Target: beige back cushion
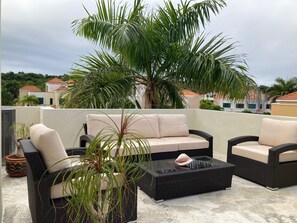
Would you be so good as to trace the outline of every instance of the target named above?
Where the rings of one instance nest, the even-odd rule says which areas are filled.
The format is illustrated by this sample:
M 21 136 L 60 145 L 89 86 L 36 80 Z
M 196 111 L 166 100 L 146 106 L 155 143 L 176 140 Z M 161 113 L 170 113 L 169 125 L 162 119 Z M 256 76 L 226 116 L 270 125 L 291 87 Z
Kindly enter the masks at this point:
M 101 130 L 104 134 L 108 133 L 106 134 L 112 133 L 111 127 L 113 129 L 115 129 L 120 126 L 121 122 L 121 115 L 108 115 L 108 116 L 104 114 L 88 114 L 87 117 L 87 131 L 89 135 L 91 135 L 96 136 Z
M 189 136 L 189 132 L 187 118 L 185 114 L 160 114 L 158 115 L 159 119 L 159 125 L 160 137 L 166 137 L 185 136 Z
M 158 115 L 156 114 L 149 114 L 141 115 L 143 114 L 132 115 L 132 118 L 131 124 L 129 127 L 129 131 L 139 134 L 145 138 L 158 138 L 160 137 L 158 121 Z
M 30 127 L 30 139 L 33 144 L 40 153 L 46 166 L 47 167 L 49 172 L 53 172 L 58 171 L 62 169 L 67 168 L 71 166 L 71 163 L 66 152 L 60 137 L 56 131 L 47 127 L 43 124 L 37 124 Z
M 268 118 L 264 118 L 262 121 L 262 125 L 259 138 L 259 143 L 265 145 L 271 146 L 275 146 L 286 143 L 297 143 L 297 121 L 290 121 L 276 120 Z

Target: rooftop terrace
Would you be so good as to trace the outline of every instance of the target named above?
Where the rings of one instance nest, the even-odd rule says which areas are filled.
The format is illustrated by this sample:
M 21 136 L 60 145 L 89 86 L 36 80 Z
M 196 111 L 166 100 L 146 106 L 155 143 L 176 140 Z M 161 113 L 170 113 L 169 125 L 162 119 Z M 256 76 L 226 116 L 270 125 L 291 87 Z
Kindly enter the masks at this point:
M 235 176 L 234 175 L 231 189 L 218 191 L 164 201 L 159 203 L 156 203 L 142 191 L 138 189 L 138 223 L 153 223 L 157 222 L 168 223 L 196 222 L 203 223 L 231 223 L 235 222 L 246 223 L 293 223 L 297 222 L 297 186 L 289 187 L 275 191 L 271 191 L 263 187 Z M 11 178 L 7 176 L 4 168 L 2 168 L 3 212 L 3 223 L 32 223 L 27 200 L 27 194 L 26 177 L 18 178 Z M 220 154 L 214 154 L 217 159 L 225 160 L 225 156 Z
M 223 190 L 191 196 L 176 199 L 166 200 L 160 203 L 156 203 L 139 189 L 138 194 L 138 217 L 137 222 L 143 223 L 158 222 L 178 223 L 182 222 L 221 223 L 231 223 L 236 222 L 247 223 L 251 222 L 256 223 L 292 223 L 297 222 L 297 186 L 289 187 L 275 191 L 271 191 L 263 187 L 238 177 L 234 175 L 232 183 L 232 187 L 228 190 Z M 190 110 L 137 110 L 143 113 L 185 113 L 188 117 L 190 127 L 203 130 L 214 136 L 214 157 L 226 161 L 227 140 L 233 137 L 241 135 L 258 135 L 260 130 L 260 124 L 265 115 L 259 115 L 213 111 L 199 110 Z M 16 107 L 17 122 L 37 123 L 41 122 L 49 127 L 57 130 L 60 135 L 65 146 L 70 148 L 74 145 L 78 145 L 77 137 L 81 132 L 81 127 L 87 113 L 99 113 L 99 110 L 59 109 L 47 109 L 36 107 Z M 12 178 L 8 177 L 3 166 L 1 179 L 2 183 L 3 217 L 3 223 L 31 223 L 31 219 L 27 199 L 26 177 L 20 178 Z M 297 120 L 297 118 L 269 116 L 273 118 L 291 120 Z M 103 110 L 109 113 L 119 113 L 121 110 Z

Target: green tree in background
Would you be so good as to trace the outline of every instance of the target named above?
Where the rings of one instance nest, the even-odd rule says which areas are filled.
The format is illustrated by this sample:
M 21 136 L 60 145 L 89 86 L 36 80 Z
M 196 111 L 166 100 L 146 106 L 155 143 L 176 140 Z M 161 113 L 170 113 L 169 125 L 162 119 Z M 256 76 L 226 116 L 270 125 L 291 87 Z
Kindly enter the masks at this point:
M 220 111 L 224 109 L 218 105 L 217 104 L 216 106 L 212 100 L 201 100 L 200 103 L 199 108 L 201 109 L 214 110 L 218 110 Z
M 12 92 L 10 92 L 5 88 L 1 88 L 1 96 L 2 100 L 1 101 L 2 105 L 11 105 L 13 104 L 13 100 L 14 100 L 13 94 L 10 93 Z
M 80 76 L 80 82 L 72 90 L 66 98 L 65 104 L 72 107 L 106 107 L 108 101 L 111 105 L 117 97 L 126 98 L 132 95 L 140 88 L 144 88 L 145 108 L 183 108 L 183 101 L 180 90 L 186 88 L 198 92 L 215 92 L 233 98 L 243 98 L 254 82 L 247 73 L 247 67 L 242 55 L 232 54 L 232 50 L 237 46 L 233 43 L 228 44 L 226 38 L 219 34 L 209 39 L 203 31 L 204 27 L 210 22 L 211 15 L 217 15 L 226 4 L 224 0 L 182 1 L 175 7 L 171 1 L 164 1 L 165 7 L 160 6 L 150 12 L 146 12 L 146 7 L 142 0 L 135 0 L 133 7 L 128 7 L 126 3 L 120 3 L 114 0 L 97 0 L 97 14 L 92 14 L 86 10 L 87 17 L 73 22 L 73 29 L 76 35 L 84 37 L 98 45 L 102 50 L 83 57 L 71 73 Z
M 275 79 L 275 81 L 276 83 L 266 89 L 266 92 L 265 92 L 272 101 L 275 101 L 277 98 L 278 97 L 297 91 L 297 78 L 295 77 L 286 80 L 280 77 L 279 77 Z
M 38 105 L 38 98 L 36 96 L 32 95 L 27 95 L 19 99 L 16 103 L 16 105 L 23 106 L 34 106 Z

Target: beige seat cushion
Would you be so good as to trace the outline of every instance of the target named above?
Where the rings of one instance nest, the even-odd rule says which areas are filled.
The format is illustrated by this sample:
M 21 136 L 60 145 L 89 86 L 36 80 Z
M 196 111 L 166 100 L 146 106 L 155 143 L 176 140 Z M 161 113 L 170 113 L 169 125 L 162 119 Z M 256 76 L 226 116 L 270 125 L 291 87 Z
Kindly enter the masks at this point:
M 189 136 L 189 131 L 187 119 L 186 115 L 182 114 L 160 114 L 158 115 L 159 119 L 159 125 L 160 137 L 168 137 L 185 136 Z
M 178 145 L 178 150 L 183 150 L 200 149 L 207 148 L 209 147 L 209 143 L 207 140 L 195 137 L 190 136 L 186 137 L 165 137 L 160 139 L 162 140 L 173 143 Z
M 265 118 L 262 120 L 262 124 L 259 139 L 259 143 L 265 145 L 272 146 L 272 147 L 280 145 L 286 143 L 297 143 L 297 121 L 290 121 L 276 120 L 268 118 Z
M 254 144 L 239 144 L 235 146 L 232 147 L 232 154 L 244 157 L 265 163 L 269 163 L 268 162 L 269 149 L 273 147 L 270 146 L 262 145 L 256 142 L 252 143 Z M 297 152 L 295 151 L 286 151 L 288 152 L 281 153 L 279 159 L 280 162 L 296 161 L 297 159 Z
M 167 141 L 160 139 L 148 139 L 150 146 L 151 153 L 155 153 L 166 152 L 178 151 L 178 144 L 177 144 L 173 142 Z
M 151 153 L 166 152 L 174 151 L 178 151 L 178 144 L 169 141 L 165 141 L 161 139 L 155 138 L 148 138 L 150 139 L 146 139 L 149 144 L 149 149 Z M 124 154 L 123 149 L 124 148 L 120 148 L 119 153 L 121 155 L 137 155 L 137 151 L 130 150 L 126 150 Z M 114 156 L 115 154 L 116 149 L 114 149 L 111 151 L 111 155 Z
M 70 186 L 69 184 L 67 185 L 64 183 L 59 183 L 61 184 L 57 184 L 51 187 L 51 199 L 55 199 L 63 197 L 70 196 L 71 194 Z M 103 179 L 102 177 L 102 180 L 100 188 L 101 190 L 105 190 L 106 189 L 109 182 L 109 179 L 108 179 L 105 174 Z M 117 185 L 122 185 L 124 184 L 124 180 L 123 175 L 118 173 L 114 173 L 116 176 L 118 183 Z M 78 178 L 79 181 L 82 178 Z
M 49 172 L 55 172 L 65 168 L 71 167 L 71 163 L 66 152 L 60 137 L 56 131 L 47 127 L 43 124 L 35 124 L 37 125 L 33 125 L 30 129 L 30 137 L 31 141 L 38 151 L 40 152 L 44 162 Z
M 139 134 L 144 138 L 159 138 L 160 136 L 159 130 L 158 115 L 156 114 L 146 114 L 144 115 L 138 114 L 136 115 L 132 115 L 133 119 L 132 117 L 131 125 L 128 127 L 129 131 L 138 133 Z

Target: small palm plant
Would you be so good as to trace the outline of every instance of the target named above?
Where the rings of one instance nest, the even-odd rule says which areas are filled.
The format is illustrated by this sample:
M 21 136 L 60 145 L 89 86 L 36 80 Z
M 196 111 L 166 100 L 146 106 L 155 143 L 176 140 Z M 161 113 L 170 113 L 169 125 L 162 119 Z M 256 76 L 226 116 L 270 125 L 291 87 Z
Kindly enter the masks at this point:
M 90 218 L 93 222 L 106 222 L 110 221 L 110 217 L 117 207 L 120 207 L 125 198 L 125 190 L 129 190 L 129 185 L 134 184 L 142 177 L 139 172 L 135 160 L 140 163 L 151 159 L 148 142 L 139 133 L 128 129 L 134 122 L 135 114 L 126 114 L 122 111 L 120 127 L 107 115 L 113 124 L 100 131 L 92 142 L 88 147 L 85 155 L 81 157 L 81 164 L 65 176 L 66 183 L 63 190 L 68 190 L 71 196 L 68 197 L 69 211 L 69 215 L 73 217 L 73 222 L 81 222 Z M 137 157 L 132 155 L 137 153 Z
M 15 156 L 19 157 L 23 157 L 24 156 L 18 140 L 27 139 L 30 137 L 30 127 L 31 125 L 24 123 L 13 123 L 15 124 L 11 125 L 9 131 L 10 129 L 11 136 L 12 134 L 16 142 L 16 149 Z
M 28 139 L 30 136 L 30 125 L 29 125 L 25 123 L 14 123 L 10 128 L 9 130 L 16 142 L 16 150 L 14 154 L 10 154 L 5 156 L 6 167 L 6 171 L 10 177 L 22 177 L 27 175 L 27 162 L 19 143 L 19 140 L 24 139 Z

